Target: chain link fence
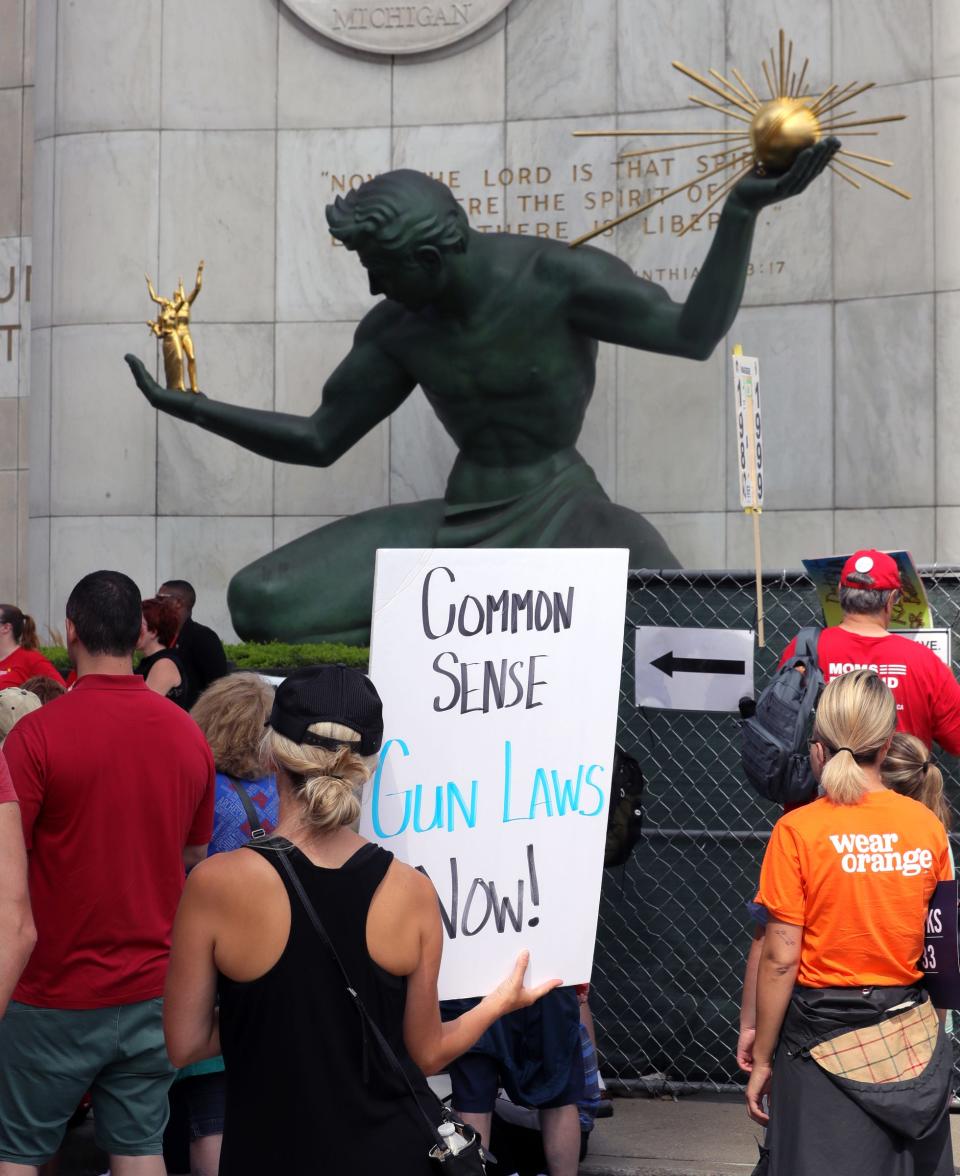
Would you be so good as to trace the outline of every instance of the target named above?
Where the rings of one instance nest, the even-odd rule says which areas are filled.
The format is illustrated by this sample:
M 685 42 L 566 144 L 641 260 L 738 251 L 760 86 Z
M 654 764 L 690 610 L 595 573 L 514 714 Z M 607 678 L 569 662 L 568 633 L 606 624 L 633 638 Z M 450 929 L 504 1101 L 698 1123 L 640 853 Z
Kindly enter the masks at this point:
M 605 870 L 591 1004 L 597 1025 L 604 1077 L 610 1086 L 655 1093 L 672 1090 L 729 1089 L 743 1081 L 734 1061 L 743 968 L 751 931 L 744 904 L 753 897 L 764 848 L 780 809 L 757 797 L 742 779 L 739 758 L 739 717 L 733 714 L 639 709 L 634 704 L 634 627 L 641 625 L 736 629 L 757 628 L 754 572 L 632 572 L 629 581 L 620 701 L 618 743 L 641 763 L 646 779 L 644 834 L 625 867 Z M 823 621 L 811 580 L 798 571 L 763 575 L 766 647 L 755 651 L 755 688 L 758 693 L 774 669 L 782 650 L 801 627 Z M 935 626 L 954 630 L 954 653 L 960 652 L 960 568 L 921 568 Z M 952 805 L 960 800 L 958 762 L 938 751 Z

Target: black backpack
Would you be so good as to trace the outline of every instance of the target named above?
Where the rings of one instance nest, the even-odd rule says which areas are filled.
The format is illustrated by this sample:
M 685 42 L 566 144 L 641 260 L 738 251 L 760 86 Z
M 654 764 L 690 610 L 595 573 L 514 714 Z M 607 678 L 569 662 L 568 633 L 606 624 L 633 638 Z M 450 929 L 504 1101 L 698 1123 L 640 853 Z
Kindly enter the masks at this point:
M 810 764 L 808 743 L 812 732 L 813 718 L 824 684 L 824 678 L 817 661 L 817 647 L 820 628 L 809 627 L 799 631 L 793 656 L 780 667 L 756 700 L 755 712 L 742 724 L 741 759 L 747 780 L 761 797 L 782 805 L 805 804 L 816 795 L 817 787 Z
M 618 866 L 626 863 L 634 846 L 641 836 L 643 819 L 642 797 L 645 787 L 645 780 L 638 761 L 617 746 L 614 755 L 604 861 L 604 867 Z

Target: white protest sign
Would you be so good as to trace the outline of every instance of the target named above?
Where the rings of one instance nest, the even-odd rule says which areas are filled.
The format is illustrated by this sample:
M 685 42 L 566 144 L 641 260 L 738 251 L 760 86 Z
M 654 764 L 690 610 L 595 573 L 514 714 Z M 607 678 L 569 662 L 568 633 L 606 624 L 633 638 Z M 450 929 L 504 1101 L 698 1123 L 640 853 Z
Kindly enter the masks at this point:
M 635 634 L 635 703 L 640 708 L 738 712 L 740 698 L 753 696 L 754 636 L 753 630 L 737 630 L 667 627 L 637 627 Z
M 925 628 L 921 629 L 914 629 L 896 630 L 897 635 L 902 636 L 919 644 L 925 645 L 933 651 L 948 668 L 952 666 L 952 630 L 943 628 Z
M 733 369 L 737 433 L 740 507 L 744 509 L 762 508 L 764 495 L 759 368 L 758 358 L 733 354 Z
M 360 832 L 428 874 L 437 889 L 445 935 L 439 988 L 441 1000 L 483 995 L 503 979 L 522 948 L 531 949 L 528 984 L 556 977 L 571 985 L 591 979 L 620 684 L 628 554 L 625 549 L 468 550 L 382 550 L 377 553 L 370 674 L 384 701 L 385 733 L 376 771 L 364 790 Z

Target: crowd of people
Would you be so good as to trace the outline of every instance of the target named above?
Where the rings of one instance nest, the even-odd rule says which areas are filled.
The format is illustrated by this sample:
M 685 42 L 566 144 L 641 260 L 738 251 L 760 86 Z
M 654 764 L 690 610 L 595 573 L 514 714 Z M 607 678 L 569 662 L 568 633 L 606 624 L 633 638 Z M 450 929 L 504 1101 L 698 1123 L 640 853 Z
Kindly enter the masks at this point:
M 818 704 L 808 754 L 819 787 L 815 799 L 789 807 L 774 827 L 761 870 L 758 891 L 748 907 L 755 922 L 743 987 L 737 1062 L 749 1076 L 746 1096 L 749 1116 L 768 1128 L 756 1176 L 879 1173 L 892 1176 L 947 1176 L 954 1172 L 948 1113 L 953 1093 L 951 1049 L 944 1028 L 948 1010 L 934 1010 L 921 981 L 927 907 L 938 883 L 955 878 L 947 832 L 951 822 L 940 770 L 930 756 L 933 741 L 951 753 L 960 752 L 960 688 L 951 670 L 928 647 L 888 630 L 902 591 L 899 567 L 887 553 L 862 549 L 846 560 L 837 586 L 843 621 L 819 633 L 816 660 L 826 685 Z M 780 662 L 789 669 L 797 647 L 791 641 Z
M 437 1001 L 443 927 L 431 881 L 356 833 L 359 792 L 374 766 L 384 730 L 380 698 L 366 675 L 339 665 L 297 671 L 275 689 L 256 674 L 230 673 L 219 638 L 191 618 L 196 595 L 186 581 L 168 581 L 147 601 L 124 573 L 103 571 L 83 577 L 67 599 L 65 635 L 72 670 L 66 682 L 38 649 L 34 622 L 11 604 L 0 607 L 0 1176 L 55 1172 L 66 1126 L 87 1103 L 112 1176 L 247 1176 L 312 1170 L 320 1153 L 329 1172 L 434 1172 L 430 1151 L 452 1146 L 425 1076 L 449 1072 L 457 1148 L 491 1147 L 493 1105 L 503 1090 L 517 1115 L 537 1111 L 543 1154 L 533 1171 L 576 1176 L 584 1106 L 596 1106 L 596 1058 L 585 997 L 555 980 L 527 988 L 525 952 L 493 993 L 455 1006 Z M 951 814 L 930 745 L 960 751 L 960 685 L 930 650 L 888 631 L 901 580 L 889 556 L 868 550 L 851 557 L 840 576 L 841 624 L 820 634 L 817 655 L 825 682 L 808 751 L 818 794 L 776 821 L 749 909 L 755 926 L 744 981 L 737 1060 L 747 1075 L 747 1112 L 768 1130 L 757 1173 L 943 1176 L 953 1171 L 948 1116 L 952 1057 L 941 1011 L 932 1009 L 919 969 L 927 907 L 936 884 L 954 878 L 947 834 Z
M 365 675 L 338 665 L 293 674 L 276 691 L 256 674 L 229 673 L 218 638 L 192 620 L 193 591 L 181 580 L 167 583 L 148 601 L 122 572 L 96 572 L 78 582 L 67 601 L 65 631 L 72 671 L 65 684 L 49 661 L 43 666 L 56 698 L 9 685 L 0 696 L 17 695 L 0 756 L 0 1175 L 54 1171 L 67 1123 L 89 1101 L 97 1143 L 109 1156 L 111 1176 L 305 1171 L 314 1163 L 319 1138 L 331 1171 L 380 1171 L 387 1155 L 409 1173 L 432 1170 L 427 1120 L 436 1109 L 424 1076 L 445 1068 L 507 1014 L 521 1014 L 559 984 L 524 987 L 524 954 L 497 989 L 458 1016 L 443 1020 L 437 995 L 442 923 L 430 881 L 355 834 L 359 789 L 368 777 L 384 731 L 379 696 Z M 3 605 L 11 649 L 0 667 L 36 672 L 29 618 Z M 576 1104 L 572 1101 L 572 1139 L 551 1173 L 574 1174 L 581 1143 Z M 307 902 L 323 911 L 325 938 L 316 934 Z M 396 1073 L 384 1064 L 380 1033 L 399 1061 Z M 578 1034 L 579 1085 L 569 1097 L 581 1095 L 586 1070 Z

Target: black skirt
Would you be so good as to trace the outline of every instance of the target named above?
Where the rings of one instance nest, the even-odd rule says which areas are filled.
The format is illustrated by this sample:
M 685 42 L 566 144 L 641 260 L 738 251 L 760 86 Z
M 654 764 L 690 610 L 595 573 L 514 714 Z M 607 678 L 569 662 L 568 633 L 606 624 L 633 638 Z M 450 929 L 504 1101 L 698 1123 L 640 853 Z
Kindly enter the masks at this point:
M 921 1072 L 879 1085 L 840 1077 L 824 1070 L 810 1054 L 811 1047 L 842 1034 L 888 1020 L 889 1011 L 909 1000 L 926 1001 L 926 994 L 915 988 L 886 987 L 862 989 L 795 989 L 786 1015 L 774 1060 L 769 1125 L 766 1142 L 768 1151 L 754 1172 L 770 1176 L 954 1176 L 949 1118 L 952 1056 L 948 1040 L 940 1027 L 935 1049 Z

